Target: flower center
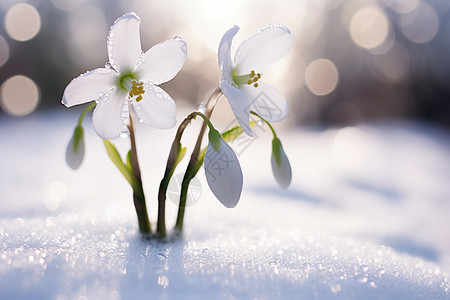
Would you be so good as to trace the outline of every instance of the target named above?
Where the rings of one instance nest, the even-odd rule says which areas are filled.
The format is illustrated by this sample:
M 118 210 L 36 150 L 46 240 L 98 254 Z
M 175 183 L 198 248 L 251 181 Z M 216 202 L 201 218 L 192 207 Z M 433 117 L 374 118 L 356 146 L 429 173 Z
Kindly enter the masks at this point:
M 239 87 L 246 84 L 249 85 L 253 85 L 255 88 L 259 86 L 258 85 L 257 81 L 261 78 L 261 74 L 259 73 L 255 73 L 255 71 L 253 70 L 249 73 L 251 74 L 240 75 L 236 75 L 234 71 L 233 74 L 233 80 Z
M 131 89 L 129 93 L 129 97 L 130 99 L 135 96 L 137 96 L 136 101 L 137 102 L 141 101 L 143 98 L 142 96 L 145 92 L 143 85 L 144 84 L 141 80 L 141 82 L 137 82 L 136 80 L 131 81 L 132 85 Z
M 136 79 L 136 78 L 135 74 L 130 72 L 131 73 L 127 73 L 121 76 L 120 77 L 118 81 L 118 86 L 122 89 L 128 92 L 130 90 L 132 81 Z

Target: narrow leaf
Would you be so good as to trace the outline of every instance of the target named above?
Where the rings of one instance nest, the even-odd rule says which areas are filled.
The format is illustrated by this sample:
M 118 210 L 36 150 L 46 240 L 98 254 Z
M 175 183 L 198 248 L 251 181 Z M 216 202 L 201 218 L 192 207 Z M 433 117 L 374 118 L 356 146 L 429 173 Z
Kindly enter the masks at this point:
M 123 162 L 121 158 L 119 153 L 114 145 L 108 140 L 103 139 L 103 142 L 105 146 L 108 155 L 111 160 L 129 183 L 133 189 L 135 191 L 139 191 L 139 184 L 138 184 L 136 179 L 129 166 Z M 127 160 L 128 162 L 128 157 Z

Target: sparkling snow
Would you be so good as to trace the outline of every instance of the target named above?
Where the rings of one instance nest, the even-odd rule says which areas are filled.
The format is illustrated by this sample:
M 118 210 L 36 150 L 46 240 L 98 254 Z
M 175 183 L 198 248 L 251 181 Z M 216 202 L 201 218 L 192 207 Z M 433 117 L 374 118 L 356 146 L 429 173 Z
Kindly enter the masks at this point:
M 413 124 L 376 124 L 324 130 L 292 129 L 278 130 L 293 170 L 293 182 L 286 192 L 277 188 L 270 169 L 270 134 L 264 128 L 257 128 L 255 140 L 241 140 L 232 145 L 239 154 L 244 176 L 244 190 L 239 205 L 232 210 L 224 208 L 208 189 L 202 170 L 198 176 L 201 195 L 197 202 L 186 210 L 185 236 L 164 243 L 143 241 L 138 235 L 130 188 L 108 159 L 101 143 L 85 120 L 86 158 L 79 170 L 74 172 L 64 164 L 65 148 L 78 116 L 62 108 L 53 112 L 35 114 L 24 119 L 1 116 L 0 124 L 0 299 L 7 299 L 210 299 L 450 299 L 449 283 L 450 259 L 450 134 L 439 129 Z M 138 130 L 138 150 L 151 219 L 155 221 L 156 195 L 174 130 L 158 131 L 140 126 Z M 169 198 L 167 221 L 170 229 L 175 221 L 176 207 Z M 128 146 L 126 138 L 115 141 L 124 154 Z M 192 138 L 182 142 L 192 148 Z M 175 173 L 183 171 L 185 163 Z

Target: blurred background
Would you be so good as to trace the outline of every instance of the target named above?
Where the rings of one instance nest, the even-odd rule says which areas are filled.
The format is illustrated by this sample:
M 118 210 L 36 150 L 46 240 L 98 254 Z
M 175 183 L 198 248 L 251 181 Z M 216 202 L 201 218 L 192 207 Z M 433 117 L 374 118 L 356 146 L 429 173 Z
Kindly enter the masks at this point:
M 134 11 L 142 18 L 141 39 L 144 52 L 158 42 L 180 36 L 188 42 L 188 60 L 179 75 L 163 87 L 179 105 L 197 106 L 209 91 L 217 85 L 220 74 L 217 64 L 217 47 L 224 32 L 235 24 L 242 27 L 233 44 L 237 47 L 242 40 L 269 24 L 281 23 L 290 28 L 296 38 L 294 47 L 286 57 L 265 71 L 264 78 L 289 98 L 292 110 L 289 120 L 292 124 L 331 125 L 342 126 L 366 121 L 391 120 L 420 120 L 450 127 L 450 1 L 446 0 L 288 0 L 281 1 L 197 0 L 184 1 L 170 0 L 30 0 L 26 1 L 0 0 L 0 93 L 1 115 L 25 116 L 39 110 L 46 110 L 59 106 L 64 89 L 71 79 L 86 71 L 102 66 L 107 62 L 106 41 L 109 26 L 124 13 Z

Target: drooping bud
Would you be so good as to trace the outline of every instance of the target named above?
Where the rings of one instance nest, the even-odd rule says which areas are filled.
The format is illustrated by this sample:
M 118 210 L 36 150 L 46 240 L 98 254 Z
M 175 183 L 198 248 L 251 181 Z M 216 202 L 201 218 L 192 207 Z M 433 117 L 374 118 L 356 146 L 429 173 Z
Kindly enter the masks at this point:
M 281 142 L 276 136 L 272 142 L 272 153 L 271 162 L 273 174 L 277 183 L 282 189 L 286 189 L 290 184 L 292 177 L 292 172 L 290 164 L 281 144 Z
M 79 168 L 84 158 L 85 153 L 84 132 L 82 125 L 76 126 L 72 137 L 68 144 L 66 151 L 66 161 L 70 168 L 75 169 Z
M 204 165 L 207 181 L 210 188 L 214 194 L 223 205 L 228 208 L 232 208 L 236 206 L 239 201 L 243 184 L 243 176 L 239 162 L 236 155 L 229 145 L 220 137 L 219 146 L 220 147 L 216 148 L 210 138 L 210 142 L 206 150 L 204 161 Z

